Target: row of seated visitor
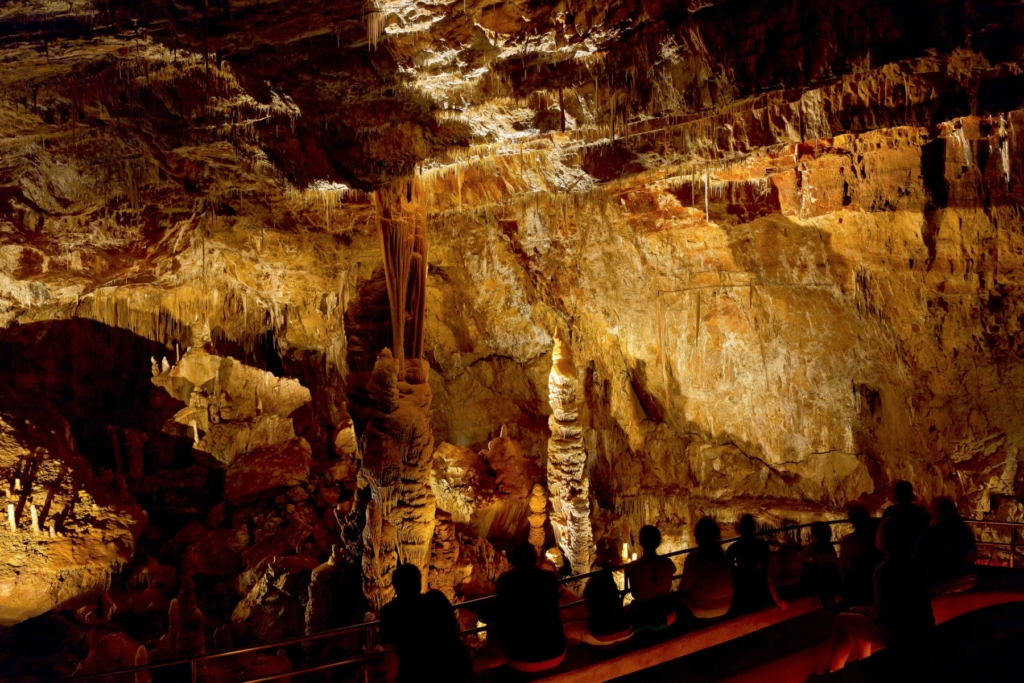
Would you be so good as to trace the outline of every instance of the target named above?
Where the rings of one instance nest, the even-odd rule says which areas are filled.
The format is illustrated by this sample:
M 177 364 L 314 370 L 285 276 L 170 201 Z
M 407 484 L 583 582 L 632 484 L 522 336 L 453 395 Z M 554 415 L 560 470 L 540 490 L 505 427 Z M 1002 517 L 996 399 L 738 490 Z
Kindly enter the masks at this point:
M 773 552 L 770 543 L 758 537 L 754 518 L 747 514 L 738 522 L 739 539 L 723 549 L 720 527 L 712 517 L 703 517 L 694 528 L 696 547 L 686 555 L 675 591 L 676 565 L 672 559 L 658 554 L 662 534 L 653 525 L 641 528 L 639 538 L 644 555 L 621 568 L 610 558 L 599 558 L 600 571 L 589 579 L 584 590 L 587 619 L 578 625 L 564 624 L 560 614 L 560 588 L 553 564 L 540 564 L 533 546 L 523 543 L 511 555 L 512 570 L 499 577 L 495 599 L 479 616 L 488 626 L 489 641 L 498 643 L 509 666 L 526 673 L 546 670 L 562 663 L 568 643 L 581 641 L 600 646 L 622 642 L 639 633 L 665 630 L 678 620 L 702 620 L 742 614 L 775 605 L 785 610 L 794 599 L 813 594 L 838 612 L 833 640 L 832 671 L 842 667 L 852 655 L 867 656 L 871 649 L 918 638 L 935 625 L 930 603 L 931 595 L 973 587 L 974 538 L 950 499 L 935 499 L 932 514 L 914 502 L 913 489 L 907 481 L 897 483 L 893 503 L 879 520 L 871 517 L 863 507 L 853 506 L 848 510 L 854 531 L 840 539 L 837 554 L 829 523 L 813 524 L 811 544 L 804 546 L 789 538 Z M 385 644 L 388 681 L 465 681 L 472 673 L 471 660 L 461 641 L 452 605 L 437 591 L 421 593 L 421 575 L 413 565 L 402 565 L 394 572 L 395 599 L 380 612 L 380 639 Z M 616 570 L 624 570 L 624 591 L 616 582 Z

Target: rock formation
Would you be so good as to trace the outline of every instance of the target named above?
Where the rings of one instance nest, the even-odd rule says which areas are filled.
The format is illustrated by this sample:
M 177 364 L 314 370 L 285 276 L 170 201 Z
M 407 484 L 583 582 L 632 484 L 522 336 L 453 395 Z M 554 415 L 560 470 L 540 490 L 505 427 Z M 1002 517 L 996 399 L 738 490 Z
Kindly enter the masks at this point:
M 363 591 L 373 611 L 377 612 L 394 597 L 394 590 L 391 581 L 391 575 L 398 563 L 398 544 L 397 533 L 381 506 L 375 499 L 366 506 L 366 518 L 362 536 L 363 550 L 362 565 Z
M 132 556 L 145 515 L 111 477 L 98 477 L 65 437 L 69 427 L 52 407 L 21 398 L 5 386 L 0 391 L 0 485 L 4 490 L 9 526 L 0 533 L 0 626 L 11 626 L 54 609 L 71 600 L 95 595 L 109 588 L 112 578 Z M 39 524 L 54 529 L 53 534 L 39 532 Z
M 47 597 L 11 620 L 112 584 L 109 595 L 137 643 L 158 639 L 180 576 L 195 577 L 204 618 L 225 625 L 241 600 L 267 600 L 236 627 L 237 642 L 264 631 L 276 612 L 301 633 L 305 583 L 337 544 L 347 568 L 365 558 L 372 601 L 386 600 L 390 567 L 406 555 L 447 567 L 449 528 L 434 512 L 425 480 L 455 525 L 460 559 L 473 569 L 455 598 L 487 590 L 508 546 L 528 533 L 530 491 L 549 439 L 550 330 L 571 334 L 580 437 L 554 466 L 550 496 L 558 544 L 575 565 L 572 530 L 589 515 L 596 544 L 628 540 L 643 523 L 658 522 L 670 543 L 684 543 L 697 516 L 754 513 L 769 521 L 837 515 L 853 499 L 877 511 L 898 478 L 910 478 L 923 496 L 954 495 L 965 514 L 1024 518 L 1024 327 L 1024 101 L 1022 3 L 931 0 L 744 0 L 413 3 L 182 3 L 10 0 L 0 10 L 0 404 L 18 403 L 13 439 L 31 455 L 46 438 L 61 441 L 83 464 L 43 471 L 39 478 L 0 461 L 3 555 L 28 564 L 0 566 L 0 593 Z M 24 657 L 25 678 L 67 676 L 81 660 L 84 625 L 56 611 L 38 618 L 67 636 L 53 657 Z M 379 353 L 392 350 L 394 405 L 371 399 L 366 387 Z M 344 604 L 366 612 L 354 568 Z M 65 526 L 57 515 L 79 483 L 81 493 Z M 45 405 L 68 423 L 48 424 Z M 174 582 L 146 577 L 174 569 Z
M 546 524 L 548 520 L 547 509 L 548 499 L 542 485 L 534 483 L 529 500 L 529 507 L 530 513 L 529 518 L 530 530 L 528 540 L 535 548 L 539 557 L 543 552 L 546 541 Z
M 587 455 L 584 448 L 583 429 L 579 414 L 582 401 L 577 373 L 570 348 L 559 331 L 555 332 L 552 354 L 552 365 L 549 377 L 549 400 L 552 412 L 549 422 L 551 437 L 548 442 L 547 463 L 547 480 L 551 506 L 550 519 L 557 543 L 574 574 L 589 572 L 592 560 L 593 537 L 590 515 L 590 483 L 586 469 Z
M 210 353 L 210 335 L 208 323 L 192 325 L 192 344 L 174 366 L 153 377 L 153 383 L 188 404 L 172 418 L 176 424 L 189 426 L 196 450 L 209 453 L 227 468 L 225 497 L 234 505 L 245 505 L 261 498 L 271 497 L 308 480 L 312 463 L 311 448 L 306 440 L 295 433 L 293 416 L 300 411 L 309 411 L 310 391 L 294 380 L 279 378 L 270 373 Z

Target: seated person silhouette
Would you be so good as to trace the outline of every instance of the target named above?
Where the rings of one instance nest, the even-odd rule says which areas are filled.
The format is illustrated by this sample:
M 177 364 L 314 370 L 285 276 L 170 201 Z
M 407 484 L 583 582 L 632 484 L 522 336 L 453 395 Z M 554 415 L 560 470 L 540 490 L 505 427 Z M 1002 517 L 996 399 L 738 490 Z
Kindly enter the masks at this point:
M 882 517 L 884 519 L 896 517 L 905 521 L 908 531 L 913 542 L 929 525 L 931 520 L 927 509 L 915 503 L 915 496 L 912 484 L 905 480 L 896 481 L 893 494 L 894 504 L 884 511 Z
M 534 672 L 549 669 L 559 665 L 564 658 L 567 644 L 559 614 L 559 585 L 554 574 L 537 567 L 537 556 L 533 546 L 523 542 L 511 553 L 512 570 L 500 576 L 497 583 L 494 617 L 494 631 L 509 666 L 517 671 Z
M 833 630 L 831 654 L 831 671 L 838 671 L 855 654 L 860 658 L 869 657 L 873 649 L 916 642 L 929 634 L 935 624 L 931 603 L 931 596 L 922 567 L 911 555 L 911 551 L 915 526 L 903 519 L 891 517 L 883 520 L 878 532 L 877 543 L 885 557 L 874 572 L 874 602 L 870 608 L 858 607 L 837 616 Z
M 839 559 L 832 541 L 832 527 L 826 522 L 817 522 L 811 525 L 812 542 L 804 548 L 803 552 L 805 563 L 804 574 L 806 583 L 809 589 L 818 595 L 823 605 L 830 605 L 834 603 L 836 594 L 839 588 Z
M 623 598 L 615 582 L 612 567 L 615 563 L 605 558 L 598 574 L 589 579 L 583 595 L 588 612 L 586 630 L 583 636 L 584 642 L 597 646 L 609 645 L 629 639 L 633 634 L 632 622 L 623 604 Z
M 675 621 L 675 606 L 671 595 L 676 566 L 671 559 L 658 555 L 657 550 L 662 540 L 660 531 L 652 525 L 646 525 L 640 529 L 639 540 L 642 550 L 642 557 L 626 566 L 625 571 L 627 585 L 634 599 L 630 607 L 633 617 L 634 628 L 637 632 L 663 630 Z
M 726 554 L 732 564 L 734 591 L 732 609 L 734 613 L 739 614 L 750 612 L 772 605 L 771 595 L 768 588 L 768 567 L 771 554 L 768 542 L 756 536 L 756 523 L 753 515 L 745 514 L 740 519 L 737 525 L 737 530 L 741 537 L 727 548 Z
M 733 595 L 733 582 L 732 565 L 721 545 L 721 531 L 716 521 L 710 517 L 704 517 L 698 521 L 695 530 L 697 548 L 686 556 L 678 593 L 683 604 L 693 616 L 700 619 L 720 617 L 726 614 L 731 606 Z
M 953 501 L 945 496 L 933 500 L 933 524 L 921 534 L 916 544 L 915 555 L 922 563 L 932 590 L 934 594 L 950 594 L 964 591 L 973 587 L 977 579 L 974 567 L 976 548 L 974 536 L 969 526 L 963 521 Z
M 785 535 L 782 543 L 772 556 L 769 566 L 769 588 L 774 601 L 781 609 L 786 610 L 790 603 L 805 595 L 807 591 L 806 580 L 804 575 L 805 559 L 801 545 L 791 536 Z
M 840 593 L 847 604 L 855 606 L 867 606 L 872 604 L 874 587 L 874 570 L 882 559 L 882 553 L 875 547 L 879 520 L 871 517 L 865 508 L 858 504 L 851 504 L 847 509 L 848 517 L 855 530 L 840 540 Z
M 463 645 L 453 607 L 444 594 L 435 590 L 421 593 L 422 582 L 421 573 L 415 565 L 403 564 L 395 569 L 392 580 L 396 595 L 380 612 L 380 640 L 385 646 L 385 669 L 388 683 L 416 683 L 442 680 L 456 682 L 467 681 L 473 672 L 469 654 Z

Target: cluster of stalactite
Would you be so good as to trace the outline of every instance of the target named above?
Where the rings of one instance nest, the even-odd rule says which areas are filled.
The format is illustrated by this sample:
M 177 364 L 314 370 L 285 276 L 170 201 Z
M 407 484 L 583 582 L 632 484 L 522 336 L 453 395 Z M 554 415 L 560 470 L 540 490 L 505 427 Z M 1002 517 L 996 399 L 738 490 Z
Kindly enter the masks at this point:
M 548 442 L 547 477 L 552 510 L 549 518 L 558 545 L 575 574 L 587 572 L 591 568 L 593 537 L 590 517 L 589 480 L 586 473 L 587 458 L 582 436 L 583 426 L 579 419 L 580 406 L 579 383 L 570 348 L 560 333 L 556 332 L 549 378 L 549 400 L 553 413 L 549 419 L 549 425 L 552 435 Z

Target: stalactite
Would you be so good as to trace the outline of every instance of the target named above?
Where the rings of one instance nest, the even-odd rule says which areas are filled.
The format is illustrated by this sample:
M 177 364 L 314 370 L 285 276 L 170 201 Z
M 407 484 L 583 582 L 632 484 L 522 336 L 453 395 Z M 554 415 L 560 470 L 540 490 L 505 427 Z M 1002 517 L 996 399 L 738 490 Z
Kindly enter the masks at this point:
M 1010 138 L 1005 114 L 1000 114 L 998 122 L 998 132 L 1000 155 L 1003 173 L 1007 186 L 1009 186 L 1011 179 L 1010 150 L 1009 146 Z
M 399 181 L 377 191 L 374 196 L 378 231 L 383 258 L 391 311 L 394 344 L 393 351 L 401 374 L 405 366 L 405 358 L 419 358 L 422 354 L 425 311 L 425 288 L 427 249 L 426 232 L 426 196 L 420 179 L 416 177 L 408 180 Z M 407 315 L 411 317 L 407 329 Z
M 547 464 L 548 486 L 552 509 L 550 519 L 557 543 L 575 574 L 587 572 L 591 567 L 593 538 L 590 516 L 589 478 L 586 472 L 586 460 L 579 414 L 580 404 L 579 383 L 571 352 L 560 331 L 556 331 L 552 356 L 552 366 L 549 377 L 549 399 L 553 413 L 548 422 L 552 435 L 548 442 L 548 460 Z
M 367 37 L 370 48 L 375 50 L 380 39 L 384 32 L 386 17 L 374 0 L 369 0 L 364 7 L 364 12 L 367 24 Z

